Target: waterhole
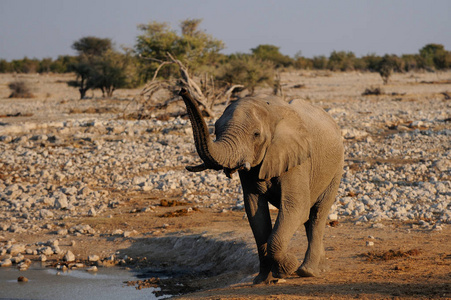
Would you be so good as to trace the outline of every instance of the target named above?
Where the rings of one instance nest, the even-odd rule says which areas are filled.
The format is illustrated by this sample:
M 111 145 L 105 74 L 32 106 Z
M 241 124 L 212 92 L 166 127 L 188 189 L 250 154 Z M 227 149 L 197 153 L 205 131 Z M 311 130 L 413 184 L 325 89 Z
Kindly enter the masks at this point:
M 127 286 L 126 281 L 138 280 L 138 273 L 121 268 L 116 267 L 110 268 L 99 268 L 98 272 L 92 273 L 85 270 L 73 270 L 65 272 L 60 272 L 53 268 L 47 268 L 38 264 L 34 264 L 26 271 L 20 271 L 15 268 L 0 268 L 0 299 L 98 299 L 100 300 L 105 299 L 111 300 L 118 299 L 163 299 L 164 297 L 157 298 L 153 293 L 154 288 L 149 288 L 138 290 L 133 286 Z M 29 280 L 26 282 L 19 282 L 18 279 L 21 275 L 25 277 Z

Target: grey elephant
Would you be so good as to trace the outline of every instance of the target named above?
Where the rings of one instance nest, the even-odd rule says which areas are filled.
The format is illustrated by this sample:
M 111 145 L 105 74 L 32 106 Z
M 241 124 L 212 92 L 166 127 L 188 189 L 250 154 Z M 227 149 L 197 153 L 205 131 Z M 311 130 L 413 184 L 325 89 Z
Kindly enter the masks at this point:
M 252 97 L 243 98 L 229 105 L 215 124 L 216 141 L 211 138 L 206 124 L 196 103 L 187 90 L 183 89 L 179 92 L 185 103 L 192 126 L 196 149 L 203 163 L 197 166 L 187 166 L 187 171 L 198 172 L 208 169 L 223 170 L 229 176 L 238 170 L 243 192 L 245 209 L 257 246 L 260 264 L 259 273 L 254 280 L 255 284 L 268 283 L 275 278 L 282 278 L 296 274 L 300 276 L 316 276 L 319 271 L 319 266 L 325 258 L 323 243 L 323 235 L 330 208 L 335 199 L 343 171 L 344 151 L 340 130 L 331 117 L 322 109 L 300 100 L 295 100 L 288 103 L 277 97 L 264 98 Z M 287 251 L 290 240 L 301 224 L 305 226 L 308 242 L 308 247 L 302 265 L 294 255 Z M 273 228 L 271 221 L 268 202 L 280 209 Z

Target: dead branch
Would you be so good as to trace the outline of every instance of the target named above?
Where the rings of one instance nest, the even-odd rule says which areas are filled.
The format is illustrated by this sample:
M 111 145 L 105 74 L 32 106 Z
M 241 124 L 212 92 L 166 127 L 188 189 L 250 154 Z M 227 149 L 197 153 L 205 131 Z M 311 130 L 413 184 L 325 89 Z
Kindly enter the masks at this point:
M 202 91 L 198 85 L 192 79 L 189 74 L 187 69 L 180 61 L 176 59 L 169 53 L 167 53 L 167 55 L 171 60 L 174 63 L 178 65 L 180 69 L 180 73 L 182 80 L 182 82 L 193 97 L 203 108 L 204 112 L 206 112 L 209 117 L 214 117 L 214 113 L 213 112 L 207 104 L 207 99 L 202 92 Z
M 240 88 L 244 88 L 244 85 L 234 85 L 228 89 L 223 95 L 227 97 L 226 104 L 226 108 L 229 104 L 231 95 L 235 89 Z
M 160 63 L 155 71 L 151 81 L 148 82 L 142 89 L 127 105 L 124 110 L 124 115 L 130 104 L 137 104 L 139 108 L 137 114 L 142 116 L 146 115 L 146 110 L 160 109 L 165 108 L 174 102 L 181 101 L 180 97 L 176 96 L 170 98 L 163 103 L 156 104 L 151 104 L 152 97 L 158 91 L 163 89 L 174 92 L 174 88 L 181 83 L 190 93 L 208 117 L 214 117 L 213 107 L 214 103 L 222 94 L 216 97 L 212 97 L 213 99 L 210 104 L 199 85 L 190 77 L 188 70 L 181 61 L 175 58 L 169 53 L 167 53 L 168 61 L 164 61 L 151 58 L 145 58 Z M 165 81 L 157 80 L 158 74 L 162 67 L 169 64 L 175 64 L 179 67 L 181 78 L 177 84 L 175 81 Z M 229 98 L 234 88 L 240 87 L 242 86 L 236 85 L 226 91 L 223 95 Z M 210 79 L 213 92 L 214 96 L 214 80 Z M 205 77 L 204 84 L 208 86 L 207 77 Z

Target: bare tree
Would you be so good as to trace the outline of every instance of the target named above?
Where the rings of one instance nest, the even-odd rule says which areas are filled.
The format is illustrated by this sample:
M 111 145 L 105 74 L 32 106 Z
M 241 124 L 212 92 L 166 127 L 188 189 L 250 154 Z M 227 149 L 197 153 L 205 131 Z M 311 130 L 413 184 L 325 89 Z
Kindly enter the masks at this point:
M 229 103 L 233 92 L 237 89 L 245 88 L 243 85 L 238 84 L 221 88 L 217 88 L 213 77 L 206 75 L 202 76 L 200 80 L 200 85 L 196 82 L 190 74 L 187 67 L 179 60 L 174 57 L 171 53 L 167 53 L 167 60 L 165 61 L 153 58 L 145 58 L 160 63 L 153 75 L 152 80 L 148 82 L 140 92 L 125 109 L 132 103 L 138 104 L 140 108 L 138 110 L 138 118 L 147 116 L 146 111 L 157 109 L 163 109 L 167 107 L 171 104 L 182 100 L 178 94 L 181 88 L 187 89 L 197 103 L 203 114 L 207 117 L 214 118 L 215 115 L 213 109 L 214 104 L 224 99 L 227 107 Z M 158 74 L 162 68 L 168 65 L 175 65 L 178 67 L 181 76 L 177 79 L 170 79 L 164 80 L 158 79 Z M 168 91 L 173 96 L 163 102 L 155 103 L 152 98 L 157 92 L 163 90 Z

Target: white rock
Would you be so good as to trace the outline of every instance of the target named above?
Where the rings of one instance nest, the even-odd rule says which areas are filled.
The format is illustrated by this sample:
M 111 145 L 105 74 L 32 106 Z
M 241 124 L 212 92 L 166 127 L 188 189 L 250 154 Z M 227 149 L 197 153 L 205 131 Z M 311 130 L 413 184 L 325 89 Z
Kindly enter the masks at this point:
M 40 249 L 39 248 L 39 253 L 43 254 L 44 255 L 49 256 L 53 254 L 54 254 L 54 250 L 49 246 L 45 246 L 47 247 L 44 247 Z
M 10 259 L 5 259 L 1 262 L 0 263 L 0 267 L 11 267 L 12 265 L 12 260 Z
M 40 212 L 40 217 L 44 219 L 53 218 L 54 214 L 50 211 L 46 209 L 41 209 Z
M 96 262 L 100 260 L 100 257 L 97 255 L 89 255 L 88 257 L 88 261 L 92 262 Z
M 9 248 L 7 252 L 13 256 L 15 256 L 21 253 L 24 253 L 26 249 L 25 245 L 21 244 L 14 244 Z
M 64 194 L 60 194 L 58 198 L 55 201 L 55 205 L 54 203 L 55 208 L 60 209 L 67 209 L 68 205 L 68 203 L 67 196 Z
M 96 210 L 92 207 L 91 207 L 88 212 L 88 216 L 95 217 L 97 214 Z
M 336 213 L 331 213 L 330 215 L 329 213 L 328 219 L 332 221 L 337 221 L 338 219 L 338 214 Z
M 63 259 L 64 261 L 71 262 L 75 261 L 75 259 L 76 259 L 74 254 L 73 254 L 69 249 Z

